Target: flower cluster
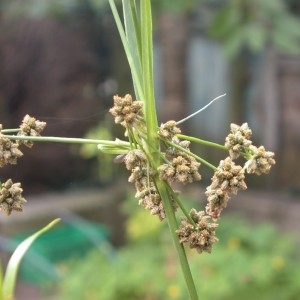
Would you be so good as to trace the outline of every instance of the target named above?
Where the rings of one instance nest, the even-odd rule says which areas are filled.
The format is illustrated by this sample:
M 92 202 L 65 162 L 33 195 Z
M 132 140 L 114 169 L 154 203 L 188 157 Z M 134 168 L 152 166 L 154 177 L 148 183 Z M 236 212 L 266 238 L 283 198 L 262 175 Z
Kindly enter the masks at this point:
M 19 139 L 20 137 L 39 136 L 47 124 L 38 120 L 28 115 L 26 115 L 23 120 L 16 136 L 8 136 L 2 133 L 5 131 L 0 123 L 0 167 L 9 164 L 16 164 L 18 158 L 24 155 L 19 148 L 22 144 L 28 147 L 33 147 L 33 142 L 26 139 Z M 0 190 L 0 211 L 2 211 L 8 215 L 10 215 L 12 211 L 23 211 L 23 205 L 26 201 L 22 196 L 23 191 L 20 183 L 13 183 L 11 178 L 4 183 L 2 185 L 0 181 L 1 192 Z M 13 130 L 9 130 L 6 132 L 12 132 L 16 131 L 15 129 Z
M 143 118 L 143 112 L 142 108 L 143 106 L 143 102 L 141 101 L 133 100 L 131 95 L 127 94 L 126 93 L 125 97 L 120 97 L 117 95 L 114 96 L 114 106 L 110 109 L 110 113 L 115 117 L 115 123 L 120 124 L 125 127 L 133 126 L 133 124 L 137 122 Z
M 192 219 L 194 223 L 193 225 L 187 218 L 183 217 L 180 227 L 176 232 L 176 233 L 179 238 L 179 243 L 189 243 L 190 248 L 195 248 L 199 253 L 206 252 L 211 253 L 212 248 L 213 244 L 219 240 L 216 236 L 215 231 L 218 226 L 219 225 L 213 222 L 210 222 L 210 216 L 205 215 L 204 211 L 197 212 L 195 209 L 192 209 L 189 214 Z
M 170 141 L 174 138 L 176 134 L 180 134 L 181 132 L 180 128 L 176 126 L 176 121 L 172 120 L 169 121 L 165 123 L 161 124 L 158 134 L 163 138 Z
M 170 121 L 166 123 L 161 125 L 158 133 L 160 137 L 170 141 L 170 145 L 166 151 L 165 156 L 167 163 L 160 165 L 158 169 L 160 178 L 162 180 L 168 181 L 170 183 L 175 182 L 179 182 L 185 184 L 200 180 L 201 176 L 198 171 L 201 164 L 192 156 L 189 148 L 190 142 L 185 140 L 181 140 L 175 135 L 181 133 L 180 129 L 176 125 L 176 121 Z
M 253 173 L 257 175 L 260 175 L 269 173 L 271 166 L 275 164 L 274 153 L 269 151 L 265 150 L 264 146 L 257 147 L 253 145 L 251 145 L 248 150 L 249 156 L 248 160 L 245 165 L 248 174 Z
M 161 221 L 166 218 L 165 208 L 157 187 L 157 179 L 167 184 L 167 188 L 171 190 L 171 184 L 175 182 L 186 184 L 202 179 L 199 171 L 200 161 L 215 169 L 211 184 L 206 188 L 207 204 L 205 210 L 198 212 L 193 208 L 188 215 L 183 208 L 185 216 L 181 219 L 181 223 L 176 233 L 181 244 L 188 243 L 190 248 L 194 248 L 199 252 L 211 252 L 213 244 L 218 241 L 215 231 L 218 226 L 217 222 L 221 214 L 232 194 L 237 194 L 239 190 L 244 190 L 248 187 L 245 182 L 245 172 L 258 174 L 267 173 L 275 162 L 274 153 L 266 151 L 263 146 L 258 148 L 253 145 L 251 140 L 252 132 L 247 123 L 241 125 L 231 124 L 231 131 L 225 140 L 225 147 L 229 152 L 229 156 L 220 162 L 217 168 L 194 154 L 190 150 L 190 140 L 182 140 L 181 131 L 176 122 L 172 120 L 160 125 L 157 134 L 165 150 L 164 152 L 159 149 L 153 149 L 152 145 L 148 145 L 144 133 L 144 127 L 145 123 L 142 108 L 142 102 L 133 100 L 129 94 L 124 97 L 114 96 L 114 106 L 110 111 L 115 118 L 115 122 L 125 127 L 130 137 L 132 148 L 124 157 L 126 168 L 131 171 L 129 182 L 134 183 L 136 190 L 136 196 L 139 200 L 139 204 L 149 210 L 151 214 L 157 215 Z M 182 203 L 176 197 L 176 192 L 172 191 L 167 195 L 175 212 L 178 206 L 183 209 Z M 233 161 L 241 156 L 247 160 L 244 168 Z M 152 150 L 156 153 L 154 158 L 164 162 L 164 164 L 152 163 Z M 142 130 L 133 131 L 137 127 Z
M 0 167 L 2 167 L 7 164 L 15 164 L 17 163 L 17 159 L 23 156 L 23 154 L 19 149 L 19 144 L 10 140 L 3 135 L 1 134 L 2 126 L 0 123 Z
M 134 183 L 136 190 L 136 196 L 139 200 L 139 204 L 145 207 L 152 215 L 157 215 L 161 221 L 166 217 L 161 197 L 157 189 L 154 177 L 157 171 L 152 168 L 144 151 L 139 146 L 125 154 L 124 161 L 127 169 L 131 171 L 129 182 Z M 173 149 L 169 148 L 165 156 L 169 159 L 170 163 L 159 167 L 160 178 L 170 182 L 177 181 L 186 183 L 201 179 L 198 169 L 200 165 L 192 156 L 175 148 Z M 132 100 L 131 96 L 127 94 L 125 97 L 114 96 L 114 106 L 110 109 L 110 113 L 115 117 L 115 123 L 119 123 L 127 129 L 132 129 L 138 127 L 143 130 L 145 124 L 141 101 Z M 176 143 L 181 147 L 188 151 L 189 142 L 185 141 L 180 141 L 174 136 L 180 132 L 180 129 L 176 127 L 176 121 L 170 121 L 161 125 L 158 133 L 162 138 Z M 176 210 L 177 204 L 171 195 L 170 199 L 173 209 Z M 171 168 L 174 174 L 166 176 L 170 171 Z
M 213 176 L 211 185 L 207 187 L 205 195 L 206 194 L 208 202 L 206 208 L 206 212 L 215 220 L 219 219 L 222 210 L 226 207 L 231 194 L 237 194 L 238 190 L 247 188 L 245 181 L 245 172 L 259 175 L 270 172 L 271 166 L 275 164 L 274 153 L 266 150 L 263 146 L 257 147 L 252 144 L 251 138 L 252 132 L 247 123 L 245 123 L 240 126 L 231 123 L 231 131 L 225 140 L 225 146 L 229 151 L 230 156 L 220 162 L 220 164 Z M 242 155 L 246 160 L 244 167 L 235 164 L 232 160 L 236 159 Z
M 239 189 L 245 190 L 247 188 L 246 184 L 244 180 L 245 176 L 243 168 L 232 161 L 230 157 L 225 158 L 227 159 L 221 161 L 217 170 L 212 177 L 212 181 L 211 185 L 207 187 L 206 194 L 208 202 L 206 208 L 206 213 L 210 216 L 215 220 L 219 218 L 222 211 L 226 206 L 231 194 L 237 194 Z
M 27 114 L 23 119 L 23 120 L 20 126 L 20 131 L 18 132 L 18 136 L 40 136 L 46 125 L 46 122 L 44 122 L 37 120 L 33 117 L 32 117 Z M 17 142 L 21 143 L 30 148 L 33 146 L 33 142 L 32 141 L 24 140 L 20 140 Z
M 252 142 L 250 139 L 252 135 L 252 132 L 247 123 L 245 123 L 240 126 L 237 125 L 232 123 L 230 126 L 231 130 L 231 133 L 226 137 L 225 142 L 225 146 L 229 151 L 230 156 L 233 160 L 238 158 L 242 152 L 252 144 Z
M 28 147 L 32 147 L 33 143 L 27 140 L 13 140 L 8 138 L 3 134 L 1 132 L 3 129 L 2 125 L 0 124 L 0 168 L 7 164 L 17 164 L 17 159 L 23 156 L 23 154 L 19 147 L 22 143 Z M 23 120 L 20 126 L 20 130 L 18 132 L 17 136 L 39 136 L 47 124 L 38 120 L 28 115 L 26 115 Z
M 157 215 L 160 220 L 165 219 L 165 212 L 160 195 L 159 194 L 154 183 L 153 177 L 154 175 L 154 170 L 149 167 L 147 163 L 147 159 L 145 154 L 142 150 L 136 149 L 128 152 L 125 157 L 124 160 L 127 169 L 131 171 L 131 174 L 128 181 L 135 184 L 136 191 L 136 196 L 139 200 L 139 204 L 146 208 L 145 209 L 149 210 L 152 215 Z M 174 201 L 173 206 L 175 210 L 176 207 Z
M 245 167 L 247 173 L 253 173 L 257 175 L 260 175 L 269 173 L 271 166 L 275 164 L 274 153 L 266 150 L 263 146 L 257 147 L 252 144 L 251 138 L 252 132 L 247 123 L 245 123 L 240 126 L 235 124 L 231 124 L 231 133 L 226 137 L 225 142 L 225 146 L 229 151 L 230 156 L 233 160 L 238 158 L 242 154 L 247 160 Z
M 168 149 L 166 153 L 169 163 L 162 164 L 158 169 L 160 177 L 160 179 L 165 180 L 171 183 L 174 182 L 179 182 L 185 184 L 191 183 L 197 181 L 201 179 L 201 176 L 198 171 L 201 164 L 197 162 L 195 158 L 185 152 L 175 149 Z
M 21 184 L 19 183 L 13 183 L 11 179 L 10 179 L 3 183 L 0 192 L 0 211 L 3 211 L 5 214 L 10 215 L 12 211 L 22 211 L 23 209 L 23 204 L 27 202 L 26 201 L 22 196 L 23 189 L 21 188 Z

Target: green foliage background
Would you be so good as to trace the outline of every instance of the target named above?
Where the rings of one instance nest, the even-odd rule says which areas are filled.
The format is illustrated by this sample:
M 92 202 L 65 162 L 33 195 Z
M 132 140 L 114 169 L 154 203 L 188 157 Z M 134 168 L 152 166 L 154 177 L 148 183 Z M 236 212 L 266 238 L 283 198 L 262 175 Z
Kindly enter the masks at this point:
M 226 53 L 231 57 L 238 54 L 242 50 L 247 49 L 254 53 L 261 51 L 267 47 L 272 45 L 284 53 L 293 54 L 300 54 L 300 46 L 299 41 L 300 37 L 300 33 L 299 29 L 300 23 L 299 17 L 291 13 L 286 2 L 279 0 L 245 0 L 243 1 L 229 0 L 222 3 L 224 3 L 216 12 L 209 30 L 210 34 L 221 41 Z
M 278 0 L 196 0 L 179 1 L 167 0 L 162 1 L 158 0 L 152 0 L 151 2 L 155 12 L 169 12 L 177 14 L 189 14 L 198 9 L 205 8 L 208 14 L 207 34 L 215 39 L 219 40 L 224 48 L 226 54 L 232 58 L 245 48 L 253 52 L 261 51 L 271 44 L 285 53 L 292 54 L 300 54 L 300 48 L 299 42 L 300 36 L 299 28 L 300 24 L 299 15 L 294 13 L 293 8 L 298 1 L 292 0 L 288 1 Z M 99 15 L 99 13 L 107 11 L 108 5 L 108 0 L 39 0 L 13 1 L 3 0 L 0 4 L 1 11 L 5 13 L 6 17 L 19 17 L 25 15 L 33 17 L 41 17 L 49 14 L 61 18 L 66 18 L 67 16 L 81 14 L 86 11 L 89 14 Z
M 200 299 L 228 300 L 233 299 L 291 299 L 297 299 L 300 289 L 298 282 L 300 271 L 299 254 L 294 240 L 280 233 L 272 226 L 268 224 L 254 226 L 237 217 L 226 217 L 221 219 L 221 225 L 218 231 L 219 243 L 215 245 L 212 254 L 205 254 L 199 255 L 195 252 L 189 252 L 190 265 L 194 276 Z M 112 261 L 100 255 L 98 251 L 93 251 L 79 261 L 72 262 L 65 279 L 60 286 L 60 299 L 101 299 L 106 300 L 129 299 L 133 300 L 150 299 L 156 300 L 189 299 L 182 276 L 177 267 L 177 263 L 165 225 L 154 218 L 144 211 L 137 210 L 128 221 L 127 228 L 129 244 L 118 250 Z M 130 204 L 126 209 L 132 209 Z

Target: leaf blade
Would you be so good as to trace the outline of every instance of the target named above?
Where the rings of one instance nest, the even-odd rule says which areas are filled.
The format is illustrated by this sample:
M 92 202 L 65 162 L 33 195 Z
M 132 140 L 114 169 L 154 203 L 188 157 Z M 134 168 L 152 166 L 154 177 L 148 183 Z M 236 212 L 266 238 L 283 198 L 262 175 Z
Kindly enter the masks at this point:
M 142 60 L 141 37 L 139 22 L 138 23 L 135 1 L 133 0 L 127 1 L 129 0 L 123 0 L 123 11 L 125 30 L 129 48 L 129 52 L 131 53 L 133 61 L 137 74 L 138 78 L 142 78 L 142 66 L 141 64 Z M 138 93 L 136 79 L 132 76 L 136 97 L 136 98 L 140 99 L 140 95 Z
M 151 2 L 148 0 L 142 0 L 140 12 L 141 16 L 141 31 L 142 53 L 142 62 L 143 82 L 143 86 L 146 98 L 145 103 L 145 112 L 147 127 L 148 138 L 150 143 L 155 142 L 157 128 L 158 128 L 156 112 L 154 93 L 153 67 L 153 53 L 152 30 L 152 25 Z
M 145 101 L 145 98 L 142 86 L 141 80 L 138 75 L 138 72 L 135 66 L 134 61 L 133 55 L 132 55 L 127 37 L 122 23 L 118 12 L 115 4 L 114 0 L 109 0 L 109 3 L 116 23 L 121 39 L 126 55 L 130 68 L 132 75 L 132 77 L 136 86 L 137 92 L 141 101 Z
M 16 281 L 17 274 L 21 261 L 24 256 L 26 252 L 35 240 L 41 235 L 50 229 L 58 223 L 61 219 L 56 219 L 23 241 L 16 249 L 12 255 L 8 263 L 5 274 L 3 280 L 3 284 L 2 288 L 3 292 L 3 299 L 13 299 L 13 293 Z

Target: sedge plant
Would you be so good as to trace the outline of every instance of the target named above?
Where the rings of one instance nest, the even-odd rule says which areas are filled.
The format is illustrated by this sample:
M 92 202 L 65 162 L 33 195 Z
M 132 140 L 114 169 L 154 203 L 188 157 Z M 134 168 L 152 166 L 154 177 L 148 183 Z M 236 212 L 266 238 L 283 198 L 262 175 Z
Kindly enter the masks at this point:
M 247 123 L 241 125 L 231 124 L 230 132 L 226 138 L 223 145 L 181 133 L 180 124 L 193 116 L 198 112 L 182 120 L 172 120 L 159 125 L 156 111 L 154 91 L 153 67 L 152 23 L 151 0 L 122 0 L 123 19 L 119 14 L 114 0 L 108 0 L 124 47 L 131 72 L 135 95 L 127 94 L 123 96 L 115 95 L 113 99 L 113 106 L 110 111 L 114 118 L 116 123 L 124 127 L 124 140 L 117 139 L 113 141 L 105 140 L 39 136 L 46 124 L 28 115 L 23 120 L 19 128 L 13 129 L 1 129 L 0 144 L 0 166 L 7 164 L 15 164 L 18 158 L 22 156 L 20 146 L 24 145 L 30 147 L 36 142 L 54 142 L 88 144 L 95 144 L 101 152 L 116 155 L 117 162 L 124 162 L 125 166 L 130 172 L 128 181 L 135 186 L 138 203 L 159 219 L 168 223 L 170 231 L 188 291 L 191 300 L 198 300 L 197 290 L 189 265 L 186 253 L 185 244 L 201 253 L 206 252 L 210 253 L 214 244 L 218 241 L 216 230 L 219 225 L 219 218 L 231 195 L 247 188 L 245 181 L 245 173 L 258 175 L 269 173 L 271 166 L 275 164 L 274 153 L 266 150 L 263 146 L 257 147 L 251 141 L 252 132 Z M 207 204 L 204 210 L 193 209 L 188 211 L 180 198 L 179 192 L 174 189 L 174 183 L 188 184 L 201 179 L 199 169 L 201 165 L 208 167 L 213 171 L 212 181 L 206 190 Z M 25 202 L 20 192 L 21 188 L 19 183 L 15 184 L 10 180 L 2 184 L 0 203 L 0 210 L 9 214 L 14 210 L 21 211 Z M 225 157 L 217 166 L 190 150 L 191 142 L 200 144 L 204 147 L 214 147 L 225 153 Z M 244 163 L 237 164 L 237 158 Z

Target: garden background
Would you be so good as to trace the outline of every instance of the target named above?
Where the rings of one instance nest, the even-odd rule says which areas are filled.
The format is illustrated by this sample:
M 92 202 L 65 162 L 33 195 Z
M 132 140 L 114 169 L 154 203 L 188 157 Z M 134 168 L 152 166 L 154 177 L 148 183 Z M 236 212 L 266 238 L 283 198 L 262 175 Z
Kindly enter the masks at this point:
M 230 123 L 248 123 L 253 130 L 255 141 L 276 153 L 276 165 L 268 176 L 253 180 L 248 184 L 251 188 L 229 202 L 228 214 L 234 224 L 237 215 L 243 215 L 250 224 L 247 228 L 264 221 L 274 224 L 281 234 L 293 234 L 299 243 L 300 187 L 300 173 L 298 159 L 300 147 L 300 41 L 300 4 L 296 1 L 265 0 L 249 1 L 220 0 L 160 1 L 153 1 L 154 17 L 154 65 L 157 103 L 160 122 L 172 119 L 179 120 L 203 106 L 220 94 L 227 93 L 226 97 L 209 107 L 202 113 L 184 124 L 184 130 L 192 135 L 222 143 L 229 130 Z M 122 136 L 108 112 L 114 94 L 122 95 L 132 91 L 131 75 L 109 6 L 105 0 L 77 0 L 47 1 L 37 0 L 9 1 L 1 0 L 0 5 L 0 109 L 1 123 L 8 128 L 15 128 L 26 113 L 48 123 L 43 135 L 113 139 Z M 126 182 L 126 171 L 92 147 L 86 147 L 39 143 L 27 151 L 16 167 L 11 166 L 1 169 L 1 177 L 22 182 L 27 202 L 23 213 L 0 217 L 0 235 L 11 241 L 20 233 L 36 229 L 56 217 L 62 217 L 65 222 L 81 228 L 84 221 L 86 226 L 85 234 L 90 237 L 94 225 L 105 224 L 112 253 L 137 242 L 128 232 L 140 215 L 129 218 L 128 210 L 135 211 L 129 203 L 125 210 L 123 202 L 130 203 L 132 191 Z M 60 293 L 61 288 L 48 284 L 46 275 L 45 283 L 52 286 L 44 292 L 44 285 L 20 279 L 19 292 L 21 300 L 24 292 L 32 293 L 29 297 L 50 297 L 54 293 Z M 246 228 L 241 238 L 237 233 L 218 243 L 230 248 L 236 235 L 240 251 L 251 248 L 254 242 Z M 212 174 L 207 172 L 200 183 L 185 191 L 191 201 L 205 201 L 203 192 Z M 264 253 L 264 260 L 255 262 L 259 267 L 253 271 L 256 275 L 263 273 L 260 269 L 268 259 L 267 251 L 276 236 L 266 233 L 260 238 L 269 242 L 262 248 L 257 247 L 257 257 Z M 299 261 L 291 253 L 282 251 L 281 256 L 274 253 L 269 255 L 270 259 L 283 256 L 287 267 Z M 273 289 L 277 282 L 269 273 L 265 276 L 268 280 L 259 282 L 259 291 Z M 205 152 L 199 147 L 199 153 L 208 160 L 218 162 L 222 157 L 218 151 Z M 287 275 L 282 275 L 283 290 L 292 290 Z M 73 254 L 68 250 L 62 261 L 72 261 Z M 244 281 L 245 290 L 238 297 L 247 293 L 251 279 Z M 1 248 L 3 259 L 7 258 L 9 246 Z M 64 263 L 51 263 L 55 273 Z M 222 292 L 232 296 L 234 284 Z M 230 275 L 218 273 L 225 283 Z M 157 243 L 156 237 L 151 236 L 152 246 Z M 91 240 L 91 248 L 101 240 Z M 222 263 L 215 254 L 220 270 Z M 285 272 L 294 275 L 292 267 Z M 52 245 L 48 248 L 55 248 L 55 239 Z M 213 261 L 214 254 L 207 259 Z M 80 253 L 88 251 L 83 247 Z

